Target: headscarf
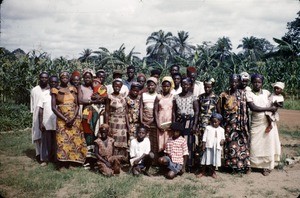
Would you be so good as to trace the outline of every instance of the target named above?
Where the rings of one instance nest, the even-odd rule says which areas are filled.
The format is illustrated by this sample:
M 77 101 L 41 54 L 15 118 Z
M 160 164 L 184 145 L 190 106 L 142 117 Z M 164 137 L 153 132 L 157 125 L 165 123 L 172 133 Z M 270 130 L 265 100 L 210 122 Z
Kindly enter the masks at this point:
M 191 66 L 190 66 L 188 67 L 187 68 L 187 73 L 197 73 L 197 71 L 195 67 Z
M 141 73 L 137 75 L 137 78 L 142 77 L 144 77 L 146 80 L 146 76 L 142 73 Z
M 235 79 L 240 79 L 240 76 L 237 74 L 231 74 L 229 78 L 230 83 L 231 82 Z
M 283 89 L 284 89 L 285 85 L 285 83 L 281 82 L 278 82 L 270 84 L 273 86 L 271 87 L 277 87 Z
M 215 118 L 217 119 L 221 122 L 223 119 L 222 115 L 217 113 L 213 113 L 211 116 L 211 120 L 213 118 Z
M 181 81 L 181 83 L 184 82 L 188 82 L 190 85 L 192 83 L 191 79 L 188 77 L 183 77 Z
M 246 72 L 241 72 L 240 75 L 240 77 L 242 81 L 245 80 L 250 80 L 250 75 Z
M 138 82 L 132 82 L 130 89 L 137 87 L 137 88 L 141 89 L 141 84 Z
M 255 81 L 254 80 L 254 79 L 259 78 L 262 80 L 263 83 L 264 79 L 263 75 L 259 74 L 253 74 L 251 77 L 251 82 Z
M 120 78 L 115 78 L 112 83 L 119 82 L 121 82 L 123 85 L 123 80 Z
M 215 79 L 213 78 L 207 78 L 204 82 L 204 84 L 209 84 L 214 85 L 215 81 Z
M 95 76 L 95 74 L 93 70 L 89 68 L 85 68 L 83 71 L 83 75 L 84 77 L 86 73 L 89 73 L 93 76 Z
M 109 125 L 107 124 L 101 124 L 99 128 L 99 129 L 103 128 L 109 130 Z
M 59 76 L 60 78 L 65 75 L 69 77 L 69 73 L 66 71 L 62 71 Z
M 153 77 L 150 77 L 147 79 L 147 83 L 150 81 L 155 83 L 157 86 L 157 80 L 158 82 L 157 78 Z
M 165 81 L 169 82 L 171 85 L 171 90 L 174 89 L 175 85 L 173 80 L 171 76 L 167 76 L 163 77 L 161 85 L 164 81 Z

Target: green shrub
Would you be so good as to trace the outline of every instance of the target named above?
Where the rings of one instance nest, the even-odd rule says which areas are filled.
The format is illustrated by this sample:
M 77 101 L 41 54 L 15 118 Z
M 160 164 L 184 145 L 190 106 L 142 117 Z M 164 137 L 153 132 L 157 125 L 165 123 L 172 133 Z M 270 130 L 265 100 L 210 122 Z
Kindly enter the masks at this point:
M 299 110 L 300 110 L 300 100 L 296 100 L 295 98 L 295 100 L 291 99 L 287 99 L 289 100 L 285 100 L 284 103 L 284 109 Z
M 26 128 L 31 127 L 32 119 L 32 114 L 31 114 L 28 106 L 24 105 L 11 104 L 5 103 L 1 103 L 0 106 L 0 127 L 1 125 L 0 131 L 7 131 Z

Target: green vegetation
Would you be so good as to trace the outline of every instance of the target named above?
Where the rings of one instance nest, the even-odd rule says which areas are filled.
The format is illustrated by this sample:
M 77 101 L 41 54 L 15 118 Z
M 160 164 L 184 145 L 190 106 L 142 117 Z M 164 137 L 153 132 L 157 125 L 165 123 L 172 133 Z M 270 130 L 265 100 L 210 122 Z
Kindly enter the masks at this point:
M 284 109 L 296 110 L 300 110 L 300 100 L 299 100 L 287 99 L 289 100 L 285 100 L 284 105 Z

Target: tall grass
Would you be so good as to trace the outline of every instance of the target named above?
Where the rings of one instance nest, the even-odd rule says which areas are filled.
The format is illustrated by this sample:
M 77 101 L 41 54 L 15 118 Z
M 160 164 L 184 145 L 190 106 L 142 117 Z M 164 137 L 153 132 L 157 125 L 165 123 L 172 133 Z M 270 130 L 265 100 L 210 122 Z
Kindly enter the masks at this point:
M 284 109 L 296 110 L 300 110 L 300 100 L 296 100 L 288 99 L 284 101 Z

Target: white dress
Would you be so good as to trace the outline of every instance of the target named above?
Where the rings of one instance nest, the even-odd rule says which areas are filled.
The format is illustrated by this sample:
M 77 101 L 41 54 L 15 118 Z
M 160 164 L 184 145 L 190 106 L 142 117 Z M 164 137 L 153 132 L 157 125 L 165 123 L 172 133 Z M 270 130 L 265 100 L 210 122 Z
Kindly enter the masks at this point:
M 220 167 L 221 165 L 221 157 L 222 147 L 220 144 L 221 140 L 225 140 L 225 133 L 223 128 L 219 126 L 218 128 L 215 128 L 210 125 L 208 125 L 205 130 L 202 141 L 207 143 L 205 144 L 206 148 L 206 149 L 202 157 L 201 164 L 204 165 L 212 165 L 216 167 Z

